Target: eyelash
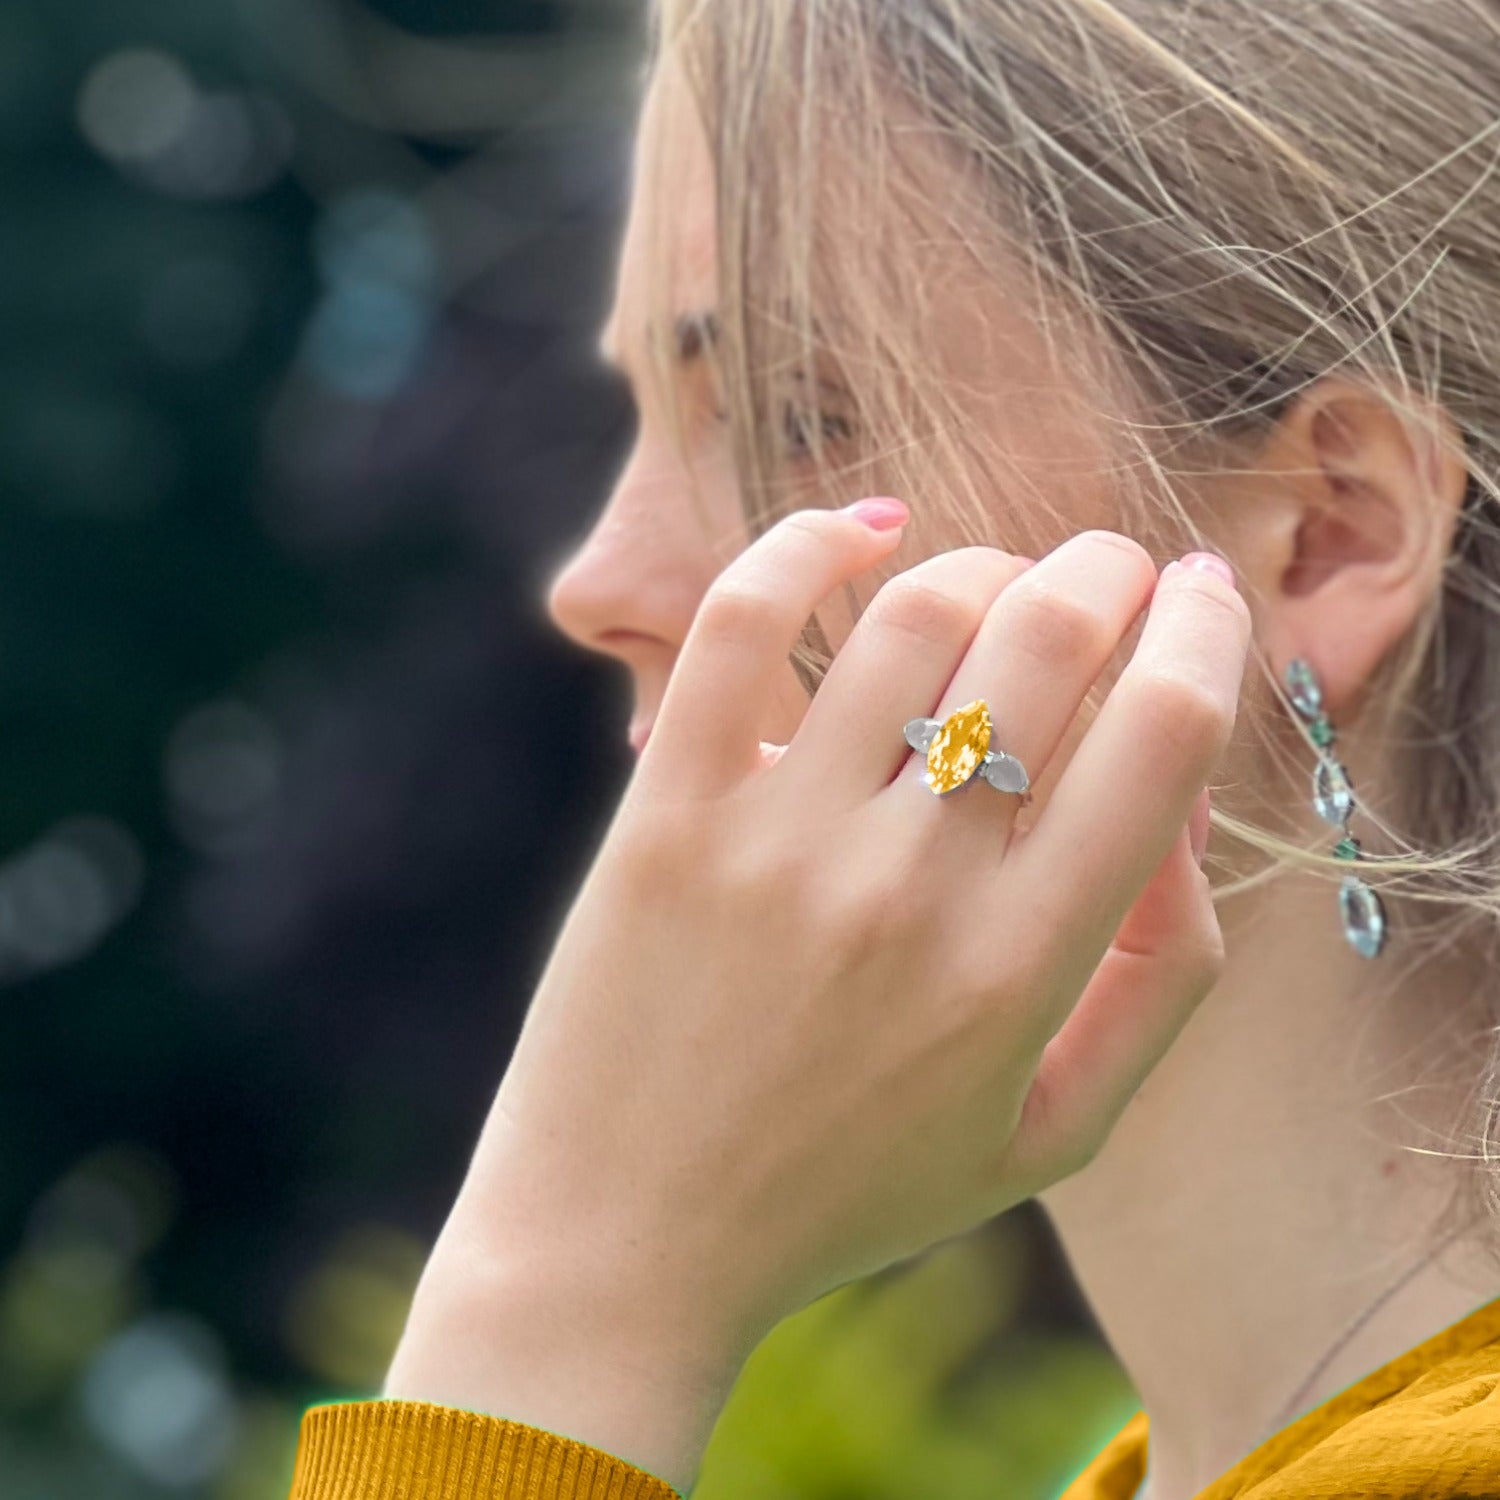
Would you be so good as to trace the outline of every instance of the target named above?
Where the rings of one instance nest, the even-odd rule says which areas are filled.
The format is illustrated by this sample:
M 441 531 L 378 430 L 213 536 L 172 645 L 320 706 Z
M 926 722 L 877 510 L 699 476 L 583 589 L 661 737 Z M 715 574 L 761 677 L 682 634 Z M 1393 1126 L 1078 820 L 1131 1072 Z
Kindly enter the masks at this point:
M 789 450 L 799 457 L 810 457 L 813 450 L 809 435 L 811 429 L 809 419 L 818 422 L 824 443 L 849 439 L 854 429 L 848 418 L 824 408 L 808 406 L 792 401 L 782 404 L 782 431 Z
M 849 440 L 853 435 L 854 427 L 850 419 L 827 408 L 815 407 L 793 400 L 788 400 L 782 403 L 781 430 L 788 451 L 794 459 L 811 458 L 813 451 L 810 435 L 812 420 L 820 424 L 824 443 Z M 721 408 L 716 408 L 714 417 L 721 422 L 728 422 L 728 413 Z

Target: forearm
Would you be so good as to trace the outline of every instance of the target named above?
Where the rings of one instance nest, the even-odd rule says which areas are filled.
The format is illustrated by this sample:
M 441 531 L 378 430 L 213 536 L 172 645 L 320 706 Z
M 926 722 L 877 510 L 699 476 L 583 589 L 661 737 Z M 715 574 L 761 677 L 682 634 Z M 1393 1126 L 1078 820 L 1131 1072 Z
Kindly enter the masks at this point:
M 676 1316 L 671 1285 L 649 1285 L 641 1278 L 587 1274 L 557 1262 L 541 1265 L 439 1246 L 423 1278 L 385 1384 L 386 1397 L 433 1402 L 530 1424 L 604 1450 L 655 1475 L 685 1495 L 697 1473 L 706 1444 L 747 1352 L 709 1328 Z

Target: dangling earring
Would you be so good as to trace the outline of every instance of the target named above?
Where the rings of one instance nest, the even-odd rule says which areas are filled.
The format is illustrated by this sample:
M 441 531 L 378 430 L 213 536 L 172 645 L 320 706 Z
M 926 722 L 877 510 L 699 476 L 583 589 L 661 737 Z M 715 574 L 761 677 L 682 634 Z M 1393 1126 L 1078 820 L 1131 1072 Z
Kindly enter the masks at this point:
M 1324 710 L 1321 687 L 1308 661 L 1299 657 L 1288 662 L 1283 678 L 1294 708 L 1309 727 L 1310 736 L 1320 752 L 1313 778 L 1313 804 L 1320 817 L 1343 831 L 1332 853 L 1341 860 L 1356 861 L 1362 858 L 1359 841 L 1348 832 L 1348 821 L 1355 808 L 1352 784 L 1346 768 L 1329 753 L 1337 735 Z M 1374 958 L 1382 951 L 1388 926 L 1384 906 L 1378 893 L 1352 871 L 1343 877 L 1339 895 L 1344 934 L 1353 948 L 1364 957 Z

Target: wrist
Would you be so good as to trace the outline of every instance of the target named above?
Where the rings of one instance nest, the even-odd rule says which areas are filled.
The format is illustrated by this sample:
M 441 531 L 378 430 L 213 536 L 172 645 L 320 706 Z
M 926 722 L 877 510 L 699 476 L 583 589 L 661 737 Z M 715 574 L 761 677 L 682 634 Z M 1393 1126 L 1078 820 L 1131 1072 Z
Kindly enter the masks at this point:
M 385 1383 L 384 1396 L 437 1403 L 526 1423 L 610 1452 L 687 1492 L 715 1423 L 754 1340 L 699 1312 L 668 1272 L 647 1276 L 608 1262 L 592 1269 L 513 1248 L 507 1255 L 461 1243 L 449 1225 L 424 1273 Z

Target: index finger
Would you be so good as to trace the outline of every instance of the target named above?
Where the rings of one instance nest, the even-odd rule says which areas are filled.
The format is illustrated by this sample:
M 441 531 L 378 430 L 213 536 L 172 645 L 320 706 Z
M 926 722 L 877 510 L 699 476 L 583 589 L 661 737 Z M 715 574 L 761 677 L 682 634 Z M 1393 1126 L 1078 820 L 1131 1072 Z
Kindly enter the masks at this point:
M 832 591 L 890 554 L 903 533 L 900 503 L 882 499 L 857 502 L 841 509 L 808 508 L 785 515 L 730 562 L 709 587 L 696 614 L 670 678 L 656 722 L 637 769 L 637 779 L 675 799 L 694 799 L 722 793 L 761 766 L 759 733 L 788 666 L 788 658 L 809 618 Z

